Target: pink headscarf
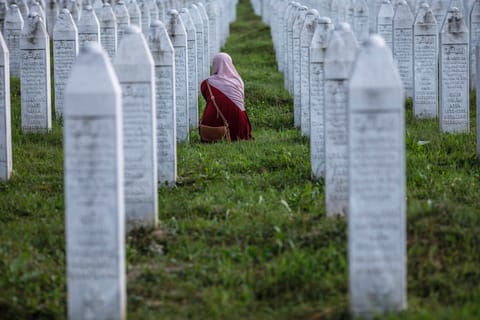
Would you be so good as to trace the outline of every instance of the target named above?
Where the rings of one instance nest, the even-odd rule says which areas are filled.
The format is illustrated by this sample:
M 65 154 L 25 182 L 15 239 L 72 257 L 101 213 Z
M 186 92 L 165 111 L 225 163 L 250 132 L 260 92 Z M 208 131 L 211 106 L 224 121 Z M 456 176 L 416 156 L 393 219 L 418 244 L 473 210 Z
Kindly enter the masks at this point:
M 212 74 L 208 79 L 208 83 L 223 93 L 238 106 L 239 110 L 245 111 L 244 102 L 244 84 L 234 65 L 230 56 L 225 53 L 218 53 L 213 57 Z

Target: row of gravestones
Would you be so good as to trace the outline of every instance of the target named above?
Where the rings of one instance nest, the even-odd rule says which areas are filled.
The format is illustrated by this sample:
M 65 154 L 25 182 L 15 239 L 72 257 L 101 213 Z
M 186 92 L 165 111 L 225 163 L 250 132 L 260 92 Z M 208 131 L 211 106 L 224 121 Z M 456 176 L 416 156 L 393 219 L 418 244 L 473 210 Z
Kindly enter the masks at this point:
M 357 23 L 354 14 L 353 28 L 337 16 L 335 25 L 329 17 L 321 17 L 318 11 L 293 1 L 281 0 L 276 2 L 251 0 L 255 9 L 271 27 L 279 66 L 285 77 L 285 86 L 294 97 L 294 123 L 305 135 L 310 137 L 312 178 L 324 178 L 327 216 L 348 215 L 349 235 L 349 273 L 351 310 L 354 314 L 371 316 L 378 312 L 406 309 L 406 231 L 404 117 L 404 99 L 415 91 L 416 109 L 433 104 L 436 113 L 437 97 L 437 58 L 440 54 L 440 82 L 441 128 L 448 132 L 469 131 L 469 38 L 462 11 L 452 6 L 443 20 L 443 28 L 437 29 L 434 15 L 427 3 L 420 3 L 415 22 L 406 1 L 398 1 L 395 8 L 388 0 L 382 1 L 376 21 L 378 35 L 369 36 L 359 51 L 356 37 L 363 34 L 366 19 L 361 23 Z M 414 68 L 416 72 L 411 85 L 407 85 L 406 72 Z M 476 18 L 479 0 L 472 5 L 472 26 Z M 368 12 L 367 1 L 357 0 L 363 12 Z M 419 118 L 437 116 L 429 112 L 416 112 Z M 384 12 L 389 12 L 389 21 L 385 17 Z M 440 31 L 440 51 L 437 43 Z
M 101 33 L 81 44 L 76 23 L 68 10 L 64 9 L 59 14 L 54 30 L 53 49 L 57 75 L 63 72 L 62 97 L 62 113 L 64 128 L 64 157 L 68 314 L 70 319 L 125 319 L 126 302 L 125 263 L 125 232 L 141 226 L 152 227 L 156 226 L 158 212 L 157 183 L 174 183 L 176 179 L 176 131 L 179 86 L 188 87 L 188 34 L 183 24 L 181 15 L 175 10 L 168 10 L 165 24 L 157 20 L 151 23 L 147 38 L 140 27 L 135 24 L 125 27 L 114 57 L 110 57 L 107 50 L 101 47 Z M 20 36 L 21 70 L 22 129 L 27 132 L 48 130 L 50 121 L 49 38 L 42 16 L 37 13 L 30 13 Z M 9 49 L 0 35 L 0 167 L 5 181 L 10 175 L 12 166 L 11 151 L 9 68 Z M 212 25 L 219 43 L 223 43 L 229 31 L 217 29 L 218 24 L 228 26 L 235 16 L 229 12 L 223 16 L 217 15 Z M 24 124 L 34 120 L 49 124 L 41 130 L 33 130 Z M 219 12 L 214 8 L 219 0 L 210 0 L 205 3 L 206 12 Z M 91 6 L 86 6 L 81 18 L 95 17 Z M 231 0 L 227 3 L 235 8 L 236 0 Z M 215 52 L 209 52 L 208 62 Z M 195 76 L 194 87 L 199 86 Z M 28 119 L 27 114 L 37 115 Z M 180 76 L 178 70 L 186 73 Z
M 131 19 L 125 10 L 125 4 L 120 0 L 115 6 L 115 14 L 108 2 L 103 5 L 103 11 L 99 15 L 101 24 L 92 6 L 85 5 L 80 20 L 76 21 L 68 9 L 62 9 L 56 17 L 56 21 L 53 27 L 53 56 L 55 112 L 57 117 L 63 117 L 64 101 L 64 88 L 78 53 L 85 43 L 93 41 L 101 44 L 108 54 L 110 59 L 114 59 L 124 31 L 130 24 L 145 28 L 141 21 L 149 21 L 149 30 L 142 29 L 149 42 L 158 70 L 156 74 L 158 85 L 157 113 L 158 123 L 157 137 L 158 151 L 158 182 L 173 184 L 176 180 L 176 141 L 185 141 L 189 139 L 189 129 L 198 126 L 198 88 L 201 80 L 208 78 L 210 61 L 223 44 L 228 34 L 228 24 L 235 19 L 235 1 L 222 2 L 218 0 L 204 1 L 183 1 L 182 5 L 189 6 L 178 11 L 174 9 L 167 11 L 163 24 L 156 16 L 148 14 L 146 20 L 139 9 L 135 20 Z M 0 77 L 11 75 L 20 77 L 21 87 L 21 124 L 23 132 L 44 132 L 50 130 L 52 123 L 52 111 L 50 78 L 50 38 L 47 32 L 43 14 L 33 10 L 31 6 L 26 8 L 30 10 L 24 22 L 19 6 L 11 4 L 6 14 L 5 27 L 3 32 L 9 57 L 5 61 L 5 74 Z M 5 132 L 0 147 L 1 152 L 5 157 L 0 158 L 2 172 L 0 180 L 8 180 L 12 171 L 12 165 L 10 123 L 10 110 L 2 112 Z M 116 19 L 118 11 L 126 14 L 126 19 Z M 127 5 L 138 7 L 136 0 L 132 0 Z M 1 95 L 10 99 L 10 93 L 5 91 Z M 161 38 L 165 31 L 169 36 L 165 38 Z M 9 86 L 4 84 L 8 91 Z
M 395 60 L 398 65 L 407 96 L 413 98 L 414 113 L 417 118 L 434 118 L 439 117 L 441 130 L 445 132 L 469 132 L 469 83 L 473 87 L 475 80 L 475 46 L 480 36 L 480 1 L 472 2 L 470 16 L 471 33 L 465 25 L 463 5 L 459 2 L 460 9 L 454 7 L 455 1 L 451 1 L 450 10 L 442 17 L 437 18 L 442 22 L 437 24 L 434 12 L 426 2 L 420 3 L 414 16 L 407 2 L 403 0 L 396 2 L 395 6 L 388 0 L 383 0 L 376 16 L 376 32 L 382 35 L 391 49 Z M 282 0 L 264 12 L 269 12 L 269 22 L 272 26 L 272 36 L 274 40 L 279 68 L 285 75 L 285 86 L 294 95 L 294 124 L 302 129 L 302 134 L 309 136 L 308 103 L 309 105 L 307 64 L 301 62 L 307 60 L 315 25 L 313 21 L 319 18 L 319 12 L 292 1 Z M 350 21 L 339 21 L 349 23 L 357 39 L 362 42 L 368 34 L 369 8 L 366 0 L 357 0 L 355 13 Z

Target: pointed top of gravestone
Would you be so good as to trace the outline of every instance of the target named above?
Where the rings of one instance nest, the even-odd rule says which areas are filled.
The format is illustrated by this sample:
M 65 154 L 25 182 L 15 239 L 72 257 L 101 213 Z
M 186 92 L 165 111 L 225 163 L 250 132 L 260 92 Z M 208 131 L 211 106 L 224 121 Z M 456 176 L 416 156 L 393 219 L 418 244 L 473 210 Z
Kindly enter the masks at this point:
M 56 41 L 58 37 L 63 35 L 67 33 L 77 33 L 77 28 L 73 19 L 73 18 L 68 10 L 69 9 L 62 9 L 57 17 L 53 32 L 53 37 Z
M 41 16 L 38 12 L 34 12 L 28 14 L 26 23 L 22 31 L 22 35 L 24 35 L 27 40 L 33 44 L 39 38 L 45 38 L 47 35 L 46 29 Z
M 411 28 L 413 24 L 414 18 L 409 6 L 406 2 L 407 1 L 403 0 L 399 2 L 394 14 L 393 21 L 395 27 Z
M 153 59 L 144 36 L 140 28 L 136 25 L 132 25 L 125 28 L 123 37 L 117 50 L 117 53 L 114 62 L 115 66 L 120 65 L 126 65 L 149 66 L 153 66 Z M 139 77 L 146 74 L 142 72 L 138 72 Z M 136 76 L 134 74 L 132 77 Z
M 392 17 L 393 19 L 394 13 L 394 9 L 390 1 L 388 0 L 383 0 L 378 12 L 378 17 L 381 18 L 385 18 Z
M 129 16 L 128 9 L 124 2 L 123 1 L 119 1 L 115 6 L 114 10 L 114 14 L 118 22 L 120 23 L 124 20 L 128 20 L 129 22 Z
M 186 30 L 183 21 L 180 16 L 177 10 L 172 9 L 168 11 L 167 16 L 168 23 L 167 24 L 167 30 L 170 37 L 173 37 L 177 35 L 186 35 Z
M 15 4 L 11 4 L 9 10 L 7 10 L 4 23 L 5 24 L 5 28 L 17 29 L 21 29 L 23 28 L 24 20 L 20 11 L 17 5 Z
M 91 5 L 88 6 L 86 6 L 82 12 L 82 13 L 78 26 L 79 32 L 81 32 L 84 28 L 95 27 L 99 27 L 99 21 Z
M 335 28 L 331 36 L 329 44 L 325 54 L 325 79 L 333 79 L 337 80 L 348 79 L 358 46 L 355 38 L 348 24 L 344 23 L 340 23 Z
M 387 46 L 384 40 L 381 36 L 374 34 L 369 37 L 363 44 L 358 53 L 357 58 L 353 67 L 349 85 L 350 90 L 361 89 L 370 89 L 373 95 L 377 92 L 381 92 L 386 89 L 396 88 L 403 91 L 403 86 L 398 69 L 393 59 L 391 51 Z M 352 103 L 350 106 L 352 110 L 358 110 L 372 108 L 368 103 Z M 389 104 L 387 103 L 382 106 L 389 109 L 394 104 Z
M 179 12 L 179 14 L 186 29 L 186 30 L 190 30 L 195 29 L 195 25 L 193 21 L 190 13 L 188 9 L 184 8 L 182 8 Z
M 150 30 L 148 37 L 148 41 L 151 51 L 154 56 L 161 52 L 166 52 L 173 53 L 174 49 L 165 27 L 163 23 L 159 20 L 155 20 L 151 25 Z
M 108 23 L 108 26 L 113 25 L 116 23 L 116 19 L 115 15 L 111 6 L 108 2 L 105 2 L 100 10 L 101 14 L 101 17 L 97 17 L 102 21 L 102 25 L 105 27 Z
M 315 30 L 316 24 L 317 24 L 316 21 L 319 17 L 319 15 L 318 11 L 314 9 L 310 9 L 307 13 L 305 17 L 304 25 L 302 30 L 308 33 L 313 34 Z M 302 35 L 301 36 L 303 35 L 303 31 L 302 31 Z
M 71 108 L 68 102 L 65 104 L 64 115 L 67 118 L 73 116 L 95 116 L 104 115 L 113 116 L 119 111 L 115 108 L 113 108 L 111 103 L 103 103 L 100 101 L 94 101 L 99 99 L 98 94 L 102 95 L 102 101 L 104 96 L 110 94 L 113 96 L 121 95 L 121 88 L 113 68 L 106 53 L 97 42 L 89 42 L 84 45 L 79 54 L 72 69 L 70 77 L 66 85 L 65 92 L 66 101 L 73 99 L 85 99 L 84 108 Z
M 433 25 L 436 29 L 437 22 L 433 13 L 433 12 L 430 7 L 427 3 L 423 3 L 421 7 L 419 9 L 416 17 L 415 24 L 416 25 Z
M 461 14 L 459 9 L 455 7 L 453 7 L 448 10 L 447 16 L 445 18 L 441 33 L 443 34 L 447 33 L 449 34 L 456 35 L 468 33 L 468 30 L 465 24 L 464 18 Z
M 332 24 L 332 22 L 330 18 L 328 17 L 322 16 L 324 17 L 319 17 L 318 21 L 317 19 L 317 24 Z

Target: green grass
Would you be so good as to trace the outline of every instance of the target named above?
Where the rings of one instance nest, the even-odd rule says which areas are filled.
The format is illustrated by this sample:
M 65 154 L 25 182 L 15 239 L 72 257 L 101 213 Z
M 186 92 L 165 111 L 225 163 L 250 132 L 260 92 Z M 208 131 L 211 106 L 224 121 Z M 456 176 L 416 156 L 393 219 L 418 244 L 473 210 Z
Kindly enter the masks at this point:
M 254 130 L 255 141 L 206 145 L 200 143 L 195 131 L 189 144 L 180 144 L 178 151 L 179 182 L 176 188 L 159 190 L 159 227 L 155 230 L 139 230 L 129 235 L 127 243 L 128 318 L 136 319 L 349 319 L 347 266 L 346 225 L 345 219 L 326 219 L 324 209 L 324 183 L 310 180 L 308 143 L 293 126 L 292 99 L 283 88 L 283 78 L 277 71 L 268 27 L 255 17 L 247 0 L 241 0 L 238 9 L 238 21 L 231 25 L 231 35 L 224 48 L 232 57 L 246 84 L 246 105 Z M 480 168 L 475 153 L 474 101 L 472 101 L 472 133 L 456 135 L 440 134 L 437 121 L 414 121 L 411 109 L 411 103 L 407 103 L 408 258 L 408 310 L 398 315 L 387 315 L 387 319 L 478 319 L 480 314 Z M 14 174 L 9 183 L 0 183 L 0 319 L 63 319 L 66 314 L 66 287 L 65 276 L 62 129 L 61 123 L 55 122 L 51 133 L 39 135 L 20 133 L 19 81 L 12 79 Z M 430 141 L 420 146 L 418 141 Z

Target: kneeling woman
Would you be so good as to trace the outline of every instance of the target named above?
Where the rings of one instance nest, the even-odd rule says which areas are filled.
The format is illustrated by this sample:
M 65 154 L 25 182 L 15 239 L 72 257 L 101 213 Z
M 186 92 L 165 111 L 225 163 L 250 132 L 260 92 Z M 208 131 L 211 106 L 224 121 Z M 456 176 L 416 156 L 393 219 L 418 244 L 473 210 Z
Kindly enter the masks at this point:
M 201 92 L 207 103 L 202 117 L 201 124 L 208 126 L 222 126 L 224 123 L 222 116 L 218 112 L 213 100 L 214 99 L 218 107 L 229 125 L 231 140 L 245 140 L 252 139 L 251 132 L 251 125 L 244 106 L 244 83 L 233 64 L 231 57 L 225 53 L 219 53 L 214 56 L 212 68 L 212 75 L 201 83 Z M 209 91 L 210 86 L 211 95 Z

